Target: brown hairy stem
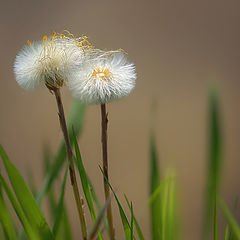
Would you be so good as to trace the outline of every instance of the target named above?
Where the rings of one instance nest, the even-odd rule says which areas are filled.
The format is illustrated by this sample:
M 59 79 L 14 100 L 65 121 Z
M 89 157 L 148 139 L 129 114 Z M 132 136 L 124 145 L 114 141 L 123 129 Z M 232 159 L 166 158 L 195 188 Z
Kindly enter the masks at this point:
M 107 180 L 109 180 L 108 173 L 108 164 L 107 145 L 107 128 L 108 120 L 106 110 L 106 106 L 105 104 L 101 104 L 101 108 L 102 126 L 102 150 L 103 166 L 103 170 L 105 177 L 103 175 L 104 182 L 105 200 L 107 201 L 109 198 L 109 186 Z M 112 211 L 111 206 L 111 202 L 108 206 L 107 211 L 107 217 L 109 228 L 109 235 L 111 240 L 114 240 L 115 238 L 115 233 L 113 225 Z
M 68 132 L 66 124 L 65 116 L 59 88 L 51 88 L 53 89 L 49 89 L 54 92 L 56 99 L 57 102 L 59 119 L 61 127 L 63 133 L 67 151 L 67 154 L 69 162 L 69 169 L 71 184 L 73 188 L 74 195 L 77 207 L 81 225 L 83 240 L 87 240 L 87 230 L 86 225 L 83 208 L 77 184 L 76 176 L 75 172 L 74 167 L 73 155 L 71 146 Z

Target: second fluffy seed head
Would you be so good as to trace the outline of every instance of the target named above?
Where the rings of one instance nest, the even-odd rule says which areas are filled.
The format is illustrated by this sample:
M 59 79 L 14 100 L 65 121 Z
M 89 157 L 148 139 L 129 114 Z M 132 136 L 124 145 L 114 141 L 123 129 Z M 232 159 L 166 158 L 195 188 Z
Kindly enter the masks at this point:
M 102 104 L 113 100 L 122 98 L 128 95 L 133 89 L 135 85 L 136 77 L 135 67 L 133 63 L 129 62 L 126 57 L 126 54 L 121 51 L 109 52 L 99 51 L 95 51 L 95 54 L 87 53 L 86 59 L 83 63 L 82 67 L 72 73 L 71 77 L 69 79 L 69 88 L 72 93 L 73 97 L 87 104 Z

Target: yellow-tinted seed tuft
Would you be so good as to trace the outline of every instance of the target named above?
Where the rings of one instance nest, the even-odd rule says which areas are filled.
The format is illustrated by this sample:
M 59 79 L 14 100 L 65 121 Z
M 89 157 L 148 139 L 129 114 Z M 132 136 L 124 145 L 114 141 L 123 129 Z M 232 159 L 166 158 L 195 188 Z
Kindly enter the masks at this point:
M 107 69 L 102 69 L 98 67 L 93 71 L 92 75 L 94 78 L 98 78 L 97 77 L 103 80 L 104 81 L 108 81 L 111 75 L 111 72 Z
M 47 40 L 47 36 L 45 34 L 43 37 L 43 42 L 45 43 Z

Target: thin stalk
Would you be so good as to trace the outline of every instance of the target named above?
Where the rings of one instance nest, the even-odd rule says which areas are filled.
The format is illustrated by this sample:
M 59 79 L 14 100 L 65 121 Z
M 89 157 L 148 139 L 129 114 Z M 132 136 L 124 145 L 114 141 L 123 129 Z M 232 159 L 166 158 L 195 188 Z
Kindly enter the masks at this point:
M 57 102 L 59 119 L 61 127 L 63 133 L 67 151 L 67 154 L 69 162 L 69 169 L 71 184 L 73 188 L 74 195 L 78 211 L 82 232 L 82 236 L 84 240 L 87 240 L 87 230 L 86 225 L 83 208 L 77 184 L 76 176 L 74 168 L 73 154 L 72 151 L 68 132 L 66 124 L 65 116 L 59 88 L 52 88 L 54 89 L 50 89 L 54 92 Z
M 109 181 L 108 172 L 108 164 L 107 137 L 107 128 L 108 120 L 106 110 L 106 106 L 105 104 L 101 104 L 101 108 L 102 126 L 102 150 L 103 166 L 103 170 L 104 174 L 103 178 L 104 184 L 105 198 L 106 202 L 109 198 L 109 191 L 108 179 Z M 115 238 L 115 233 L 113 225 L 112 211 L 111 206 L 111 202 L 108 206 L 107 211 L 107 217 L 109 228 L 109 235 L 111 240 L 114 240 Z

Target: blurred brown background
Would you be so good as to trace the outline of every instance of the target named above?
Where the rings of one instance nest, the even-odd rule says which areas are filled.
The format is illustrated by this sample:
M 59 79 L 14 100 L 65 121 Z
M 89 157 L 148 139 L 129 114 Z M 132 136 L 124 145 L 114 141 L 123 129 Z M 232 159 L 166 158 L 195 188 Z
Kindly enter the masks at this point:
M 42 184 L 42 156 L 43 142 L 48 141 L 54 153 L 59 145 L 61 135 L 54 98 L 46 89 L 28 93 L 21 89 L 14 80 L 13 65 L 15 56 L 27 41 L 41 39 L 43 35 L 67 29 L 77 35 L 86 34 L 97 48 L 115 49 L 122 48 L 128 52 L 130 58 L 136 65 L 138 77 L 135 90 L 128 98 L 108 105 L 109 115 L 109 152 L 111 181 L 121 200 L 124 192 L 134 203 L 134 209 L 147 239 L 150 239 L 148 207 L 147 208 L 149 168 L 148 150 L 151 104 L 154 98 L 158 103 L 155 124 L 161 171 L 171 166 L 176 168 L 178 178 L 181 207 L 182 240 L 200 240 L 203 203 L 203 193 L 205 185 L 207 150 L 207 129 L 208 93 L 209 87 L 213 82 L 218 86 L 221 97 L 221 111 L 224 136 L 224 158 L 222 182 L 222 194 L 227 203 L 232 207 L 235 197 L 239 192 L 240 129 L 239 84 L 240 2 L 236 0 L 202 1 L 187 0 L 181 1 L 154 1 L 132 0 L 112 1 L 108 0 L 70 1 L 16 1 L 1 1 L 0 16 L 1 41 L 0 48 L 1 56 L 0 61 L 1 71 L 0 104 L 1 113 L 0 122 L 0 142 L 6 149 L 11 159 L 27 178 L 27 172 L 31 169 L 38 186 Z M 85 165 L 103 202 L 102 178 L 97 165 L 101 162 L 100 133 L 100 110 L 98 106 L 90 106 L 87 110 L 85 125 L 80 142 Z M 72 215 L 71 219 L 76 235 L 79 230 L 79 225 L 72 196 L 72 192 L 68 189 L 66 197 Z M 123 233 L 117 208 L 114 203 L 114 219 L 118 239 L 122 239 Z M 64 88 L 64 103 L 67 111 L 72 100 L 68 91 Z

